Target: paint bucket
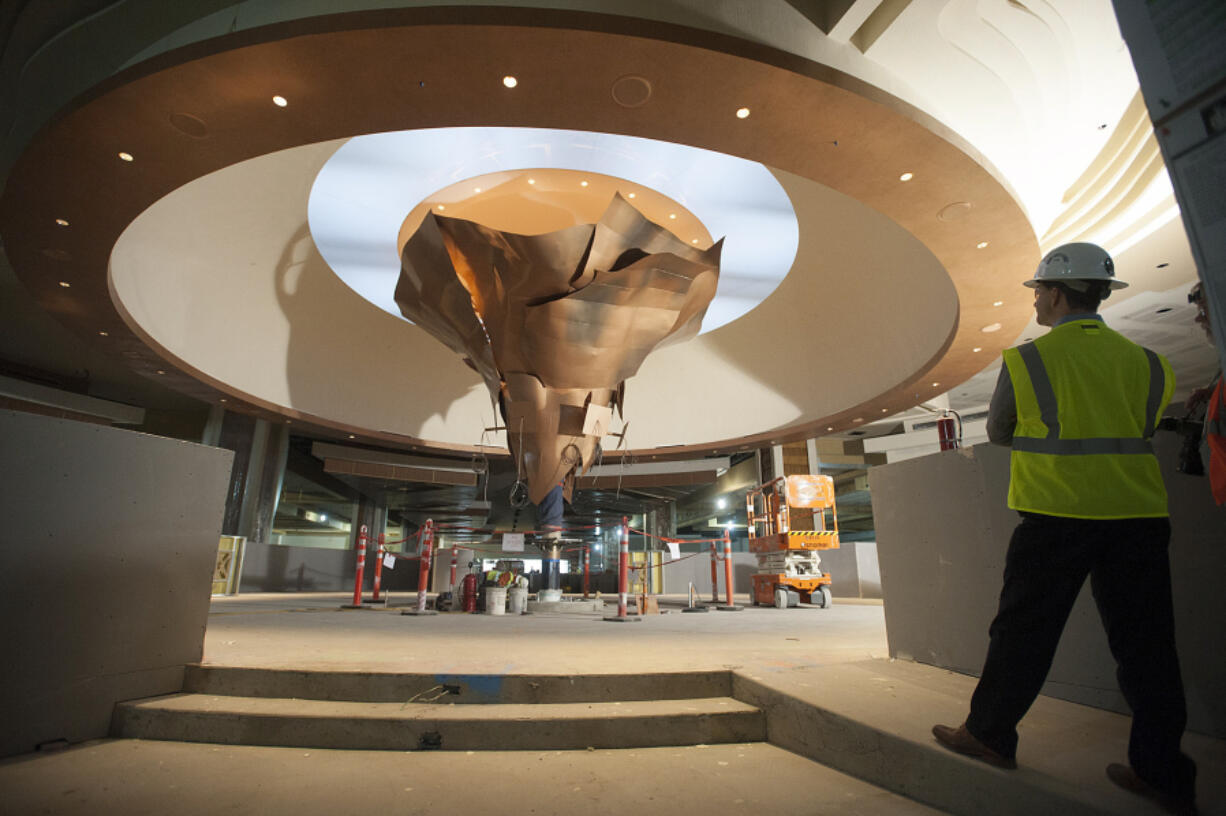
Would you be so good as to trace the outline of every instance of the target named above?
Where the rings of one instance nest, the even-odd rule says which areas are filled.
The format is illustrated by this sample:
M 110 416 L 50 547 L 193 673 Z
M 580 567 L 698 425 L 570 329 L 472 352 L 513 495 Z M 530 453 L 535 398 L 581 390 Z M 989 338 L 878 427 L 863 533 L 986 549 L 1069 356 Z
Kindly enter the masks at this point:
M 508 589 L 507 596 L 507 614 L 515 615 L 524 613 L 526 609 L 528 591 L 527 588 L 515 586 Z
M 538 602 L 560 602 L 562 599 L 562 589 L 542 589 L 537 594 Z
M 504 615 L 506 611 L 507 592 L 506 587 L 485 587 L 485 615 Z

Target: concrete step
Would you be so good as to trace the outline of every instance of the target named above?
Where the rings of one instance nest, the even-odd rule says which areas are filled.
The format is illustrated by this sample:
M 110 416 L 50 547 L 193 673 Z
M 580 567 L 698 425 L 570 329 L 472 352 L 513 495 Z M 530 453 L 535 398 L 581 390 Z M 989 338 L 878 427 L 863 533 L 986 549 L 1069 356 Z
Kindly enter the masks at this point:
M 220 696 L 188 693 L 121 703 L 116 708 L 111 734 L 117 737 L 229 744 L 373 750 L 560 750 L 671 746 L 763 741 L 766 736 L 765 717 L 759 709 L 727 697 L 672 700 L 530 704 L 442 705 L 429 703 L 328 701 L 261 697 Z
M 368 702 L 512 703 L 566 703 L 682 699 L 731 696 L 732 672 L 728 671 L 695 671 L 630 674 L 528 675 L 443 674 L 343 671 L 323 671 L 230 667 L 195 664 L 186 667 L 184 691 L 203 694 L 251 697 L 269 697 Z
M 216 816 L 220 814 L 259 814 L 263 816 L 341 816 L 354 813 L 428 816 L 507 814 L 574 816 L 585 813 L 636 816 L 713 813 L 723 816 L 810 816 L 834 813 L 858 816 L 938 816 L 939 812 L 765 743 L 557 752 L 340 751 L 278 747 L 215 745 L 143 740 L 103 740 L 48 754 L 33 754 L 0 762 L 1 812 L 47 816 L 96 816 L 100 814 L 172 814 L 176 816 Z

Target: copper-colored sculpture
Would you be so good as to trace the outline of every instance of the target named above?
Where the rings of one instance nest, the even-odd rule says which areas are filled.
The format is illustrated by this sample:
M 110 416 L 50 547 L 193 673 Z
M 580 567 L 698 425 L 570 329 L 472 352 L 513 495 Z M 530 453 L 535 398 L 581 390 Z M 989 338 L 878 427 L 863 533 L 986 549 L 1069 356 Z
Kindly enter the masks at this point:
M 482 375 L 505 420 L 510 451 L 522 462 L 530 501 L 537 503 L 560 482 L 569 500 L 575 475 L 589 468 L 601 439 L 608 431 L 613 408 L 624 412 L 624 381 L 635 373 L 649 352 L 663 344 L 693 337 L 716 290 L 722 240 L 705 251 L 694 248 L 645 218 L 618 194 L 598 222 L 532 236 L 505 233 L 468 221 L 429 214 L 405 245 L 395 298 L 403 314 L 459 354 Z

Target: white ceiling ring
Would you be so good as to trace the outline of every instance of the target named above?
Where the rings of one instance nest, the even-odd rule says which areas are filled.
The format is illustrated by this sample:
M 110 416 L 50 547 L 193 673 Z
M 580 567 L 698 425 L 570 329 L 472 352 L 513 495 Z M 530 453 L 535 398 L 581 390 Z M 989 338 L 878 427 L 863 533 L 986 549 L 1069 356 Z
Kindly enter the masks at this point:
M 543 168 L 593 172 L 622 179 L 663 194 L 688 208 L 715 238 L 725 237 L 719 288 L 703 320 L 703 333 L 728 324 L 755 308 L 777 288 L 794 264 L 799 240 L 799 225 L 790 199 L 773 174 L 762 164 L 707 150 L 651 139 L 592 132 L 529 128 L 462 127 L 413 130 L 364 135 L 351 139 L 326 162 L 313 183 L 308 202 L 309 226 L 315 245 L 332 270 L 355 292 L 384 311 L 401 316 L 393 296 L 400 269 L 397 235 L 407 214 L 434 193 L 461 180 L 498 172 Z

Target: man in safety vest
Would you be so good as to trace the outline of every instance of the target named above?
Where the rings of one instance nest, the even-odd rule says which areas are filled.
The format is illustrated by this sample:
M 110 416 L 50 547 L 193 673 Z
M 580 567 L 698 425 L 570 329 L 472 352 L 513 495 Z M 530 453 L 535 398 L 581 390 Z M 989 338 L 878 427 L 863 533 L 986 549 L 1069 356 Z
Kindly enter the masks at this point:
M 1222 372 L 1218 372 L 1217 379 L 1206 388 L 1195 391 L 1186 404 L 1189 412 L 1197 412 L 1202 404 L 1206 406 L 1204 432 L 1210 455 L 1209 475 L 1212 493 L 1218 505 L 1226 504 L 1226 390 L 1223 386 Z M 1211 343 L 1213 342 L 1212 328 L 1206 299 L 1202 284 L 1198 282 L 1188 295 L 1188 301 L 1198 307 L 1195 322 L 1200 323 Z
M 1095 310 L 1112 289 L 1124 288 L 1107 253 L 1093 244 L 1075 243 L 1059 247 L 1044 258 L 1027 286 L 1034 288 L 1037 322 L 1052 329 L 1036 341 L 1005 350 L 1001 375 L 989 410 L 988 431 L 991 442 L 1012 446 L 1008 506 L 1022 515 L 1009 544 L 998 612 L 989 629 L 990 642 L 984 668 L 963 726 L 935 725 L 932 733 L 944 746 L 1003 768 L 1016 768 L 1017 725 L 1037 696 L 1049 671 L 1063 628 L 1087 575 L 1117 664 L 1119 685 L 1134 714 L 1126 764 L 1109 764 L 1106 775 L 1124 788 L 1151 797 L 1175 813 L 1195 813 L 1195 764 L 1179 748 L 1187 714 L 1176 650 L 1167 547 L 1170 535 L 1166 490 L 1149 441 L 1175 387 L 1168 361 L 1107 328 Z

